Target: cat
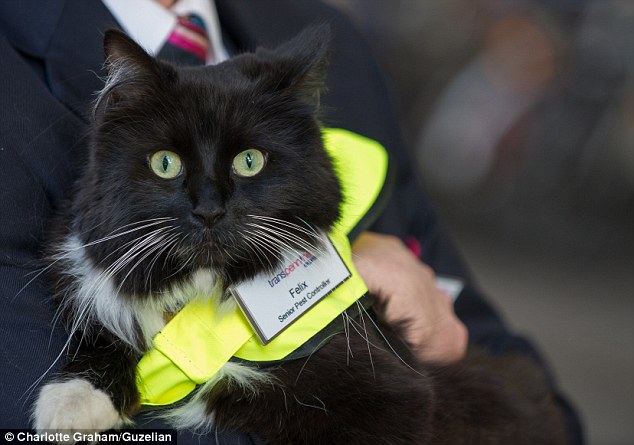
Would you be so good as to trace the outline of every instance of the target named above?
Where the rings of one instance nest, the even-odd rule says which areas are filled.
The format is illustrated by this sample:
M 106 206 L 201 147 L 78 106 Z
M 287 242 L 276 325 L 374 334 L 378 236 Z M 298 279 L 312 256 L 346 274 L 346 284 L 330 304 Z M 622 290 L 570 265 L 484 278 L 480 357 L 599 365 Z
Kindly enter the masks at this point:
M 165 326 L 164 309 L 182 307 L 197 294 L 213 295 L 231 305 L 226 289 L 275 266 L 284 244 L 298 249 L 319 243 L 312 233 L 328 232 L 340 215 L 341 187 L 321 139 L 319 96 L 324 90 L 331 36 L 328 26 L 313 26 L 274 50 L 260 48 L 212 67 L 180 68 L 153 58 L 122 32 L 108 30 L 104 40 L 108 78 L 94 105 L 90 153 L 83 172 L 52 233 L 49 256 L 56 301 L 77 345 L 55 378 L 40 389 L 32 416 L 36 429 L 106 430 L 128 425 L 140 407 L 134 372 L 139 360 L 152 345 L 152 337 Z M 223 369 L 225 377 L 213 386 L 203 385 L 193 398 L 165 413 L 177 427 L 231 429 L 255 433 L 271 444 L 565 444 L 562 422 L 543 377 L 530 359 L 470 353 L 461 363 L 446 365 L 419 362 L 400 338 L 399 327 L 384 323 L 378 306 L 374 314 L 366 312 L 309 357 L 262 369 L 232 362 Z M 248 229 L 253 223 L 264 224 L 271 235 L 265 245 Z

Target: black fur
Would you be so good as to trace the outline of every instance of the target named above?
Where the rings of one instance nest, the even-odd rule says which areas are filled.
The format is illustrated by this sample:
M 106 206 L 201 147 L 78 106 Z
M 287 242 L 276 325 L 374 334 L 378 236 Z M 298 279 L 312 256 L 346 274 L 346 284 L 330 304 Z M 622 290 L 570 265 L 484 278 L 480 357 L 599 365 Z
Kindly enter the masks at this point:
M 311 53 L 301 52 L 301 41 L 295 41 L 276 52 L 262 51 L 237 57 L 231 61 L 212 68 L 178 70 L 151 58 L 122 34 L 107 33 L 106 48 L 111 69 L 121 69 L 122 76 L 101 95 L 96 109 L 94 148 L 86 173 L 81 181 L 73 212 L 73 228 L 87 244 L 131 222 L 160 217 L 175 217 L 179 236 L 188 239 L 185 245 L 198 251 L 194 260 L 183 268 L 184 258 L 167 256 L 146 267 L 154 258 L 149 258 L 124 280 L 127 269 L 117 273 L 116 279 L 126 294 L 140 296 L 163 292 L 198 268 L 211 267 L 220 273 L 227 285 L 254 275 L 269 264 L 253 256 L 253 251 L 232 236 L 240 233 L 248 214 L 268 216 L 296 222 L 308 220 L 315 229 L 327 230 L 338 216 L 339 187 L 328 158 L 321 148 L 320 130 L 315 119 L 316 79 L 323 77 L 327 49 L 324 43 Z M 149 156 L 160 148 L 177 152 L 185 162 L 185 173 L 172 181 L 157 178 L 147 166 Z M 248 148 L 257 148 L 268 153 L 266 169 L 254 178 L 241 178 L 231 174 L 231 163 L 235 155 Z M 136 232 L 112 242 L 88 247 L 89 256 L 97 264 L 140 233 Z M 222 217 L 209 226 L 198 216 L 212 213 L 221 209 Z M 326 201 L 304 199 L 316 190 L 334 199 Z M 299 237 L 305 237 L 302 231 L 293 231 Z
M 299 224 L 302 228 L 283 226 L 292 236 L 288 242 L 294 247 L 314 241 L 304 225 L 325 232 L 337 221 L 341 196 L 338 181 L 322 145 L 317 115 L 327 67 L 329 32 L 324 26 L 311 29 L 275 50 L 258 50 L 210 68 L 179 68 L 153 59 L 122 33 L 108 32 L 105 40 L 109 81 L 96 102 L 90 159 L 61 223 L 52 249 L 58 299 L 71 323 L 81 316 L 82 306 L 74 296 L 81 277 L 68 271 L 74 267 L 62 247 L 71 235 L 80 240 L 85 260 L 101 271 L 114 263 L 142 235 L 170 225 L 170 235 L 179 242 L 172 248 L 152 251 L 112 273 L 112 280 L 125 306 L 149 301 L 160 307 L 168 293 L 191 278 L 196 269 L 213 269 L 226 287 L 277 265 L 279 246 L 254 251 L 245 235 L 254 214 Z M 564 444 L 560 418 L 535 364 L 510 357 L 514 367 L 511 373 L 501 359 L 474 356 L 452 367 L 418 363 L 393 330 L 380 320 L 363 315 L 311 357 L 269 368 L 276 382 L 254 392 L 220 383 L 207 395 L 206 410 L 214 413 L 216 427 L 256 432 L 272 444 Z M 134 319 L 136 339 L 119 339 L 97 315 L 82 320 L 81 346 L 59 378 L 84 377 L 109 394 L 118 412 L 131 417 L 139 406 L 134 379 L 135 364 L 147 346 L 140 320 Z M 162 148 L 178 153 L 185 167 L 182 175 L 168 180 L 157 177 L 147 163 L 151 155 Z M 233 156 L 250 147 L 266 152 L 266 166 L 259 175 L 247 178 L 236 176 L 231 167 Z M 529 376 L 517 382 L 517 368 Z
M 491 444 L 507 445 L 566 444 L 560 414 L 554 404 L 546 383 L 533 362 L 525 357 L 513 356 L 494 358 L 473 352 L 461 363 L 445 366 L 429 363 L 419 363 L 410 353 L 401 353 L 398 359 L 365 315 L 365 330 L 361 320 L 357 327 L 364 335 L 339 335 L 308 359 L 286 364 L 273 372 L 281 384 L 263 386 L 260 392 L 254 394 L 234 388 L 219 387 L 208 403 L 208 411 L 215 410 L 215 418 L 220 425 L 241 430 L 255 431 L 272 444 L 339 444 L 346 445 L 379 444 L 431 444 L 436 445 Z M 384 324 L 381 331 L 390 331 Z M 393 338 L 390 344 L 399 344 Z

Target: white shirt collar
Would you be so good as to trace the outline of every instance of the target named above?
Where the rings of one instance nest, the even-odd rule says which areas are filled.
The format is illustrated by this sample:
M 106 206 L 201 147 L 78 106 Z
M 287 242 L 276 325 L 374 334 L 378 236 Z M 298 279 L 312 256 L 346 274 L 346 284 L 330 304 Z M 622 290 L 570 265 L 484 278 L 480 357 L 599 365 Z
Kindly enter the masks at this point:
M 170 10 L 166 9 L 153 0 L 101 0 L 127 34 L 149 53 L 155 55 L 162 47 L 174 27 L 178 15 L 193 13 L 198 15 L 204 21 L 211 41 L 210 54 L 213 54 L 213 61 L 209 57 L 210 63 L 218 63 L 229 58 L 223 44 L 214 0 L 178 0 Z

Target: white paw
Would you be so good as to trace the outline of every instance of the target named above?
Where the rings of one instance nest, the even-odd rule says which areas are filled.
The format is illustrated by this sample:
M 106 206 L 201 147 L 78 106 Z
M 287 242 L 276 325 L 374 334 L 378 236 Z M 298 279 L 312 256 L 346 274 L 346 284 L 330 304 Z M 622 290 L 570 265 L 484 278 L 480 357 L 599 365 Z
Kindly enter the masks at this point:
M 71 433 L 80 430 L 98 432 L 121 426 L 124 422 L 106 393 L 96 388 L 86 380 L 78 378 L 63 382 L 47 384 L 41 390 L 33 412 L 34 426 L 37 431 L 52 430 L 65 430 Z

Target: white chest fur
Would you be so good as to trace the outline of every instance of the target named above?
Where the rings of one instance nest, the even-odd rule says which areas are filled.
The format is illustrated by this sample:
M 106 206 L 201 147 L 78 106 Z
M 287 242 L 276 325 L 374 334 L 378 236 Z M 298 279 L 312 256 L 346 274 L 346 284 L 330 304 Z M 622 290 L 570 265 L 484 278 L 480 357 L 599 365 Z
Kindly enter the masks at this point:
M 65 273 L 72 277 L 73 287 L 68 290 L 64 298 L 64 304 L 73 308 L 74 318 L 71 327 L 72 332 L 83 330 L 93 322 L 98 322 L 113 334 L 138 351 L 144 351 L 151 347 L 151 339 L 165 326 L 164 313 L 166 309 L 180 308 L 196 297 L 215 298 L 220 297 L 221 287 L 216 275 L 211 269 L 201 269 L 192 274 L 190 279 L 164 293 L 144 296 L 131 296 L 122 294 L 108 268 L 104 269 L 96 266 L 87 256 L 83 245 L 76 235 L 70 235 L 60 249 L 56 260 L 63 262 Z

